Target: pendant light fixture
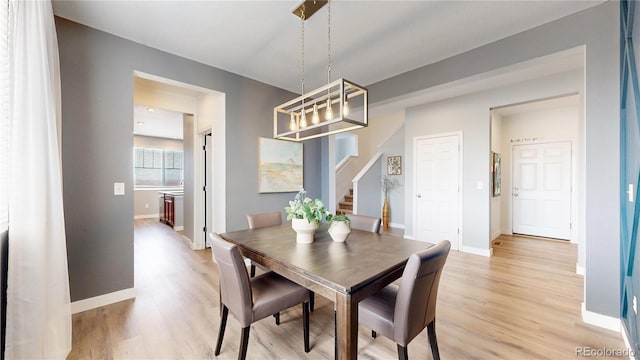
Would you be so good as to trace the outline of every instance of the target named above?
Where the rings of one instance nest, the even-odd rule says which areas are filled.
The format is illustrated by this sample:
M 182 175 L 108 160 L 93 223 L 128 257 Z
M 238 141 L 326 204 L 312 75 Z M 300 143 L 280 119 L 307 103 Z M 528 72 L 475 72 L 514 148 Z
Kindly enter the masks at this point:
M 301 141 L 353 130 L 368 126 L 368 89 L 342 78 L 331 82 L 331 5 L 329 1 L 311 0 L 306 0 L 292 12 L 301 19 L 301 54 L 302 74 L 301 83 L 302 95 L 274 108 L 274 138 L 295 141 Z M 317 11 L 327 4 L 327 12 L 327 84 L 305 94 L 304 85 L 305 78 L 304 65 L 304 23 Z M 311 123 L 307 123 L 307 112 L 311 112 Z M 320 115 L 323 110 L 324 116 Z

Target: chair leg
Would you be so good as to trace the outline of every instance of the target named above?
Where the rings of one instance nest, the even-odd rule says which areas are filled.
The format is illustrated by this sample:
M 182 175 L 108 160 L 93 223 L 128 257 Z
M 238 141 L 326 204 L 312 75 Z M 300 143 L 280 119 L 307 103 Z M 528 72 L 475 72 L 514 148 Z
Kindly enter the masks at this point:
M 397 344 L 398 354 L 398 359 L 401 360 L 408 360 L 408 357 L 407 348 Z
M 306 354 L 310 351 L 309 342 L 309 303 L 304 301 L 302 305 L 303 309 L 303 322 L 304 344 L 304 348 Z
M 440 359 L 435 328 L 435 320 L 432 321 L 432 322 L 427 325 L 428 329 L 428 336 L 429 340 L 433 358 L 434 360 L 438 360 Z
M 255 277 L 256 267 L 253 263 L 250 266 L 250 277 L 253 278 Z
M 228 313 L 228 308 L 224 305 L 222 305 L 222 309 L 220 326 L 219 331 L 217 343 L 215 351 L 215 356 L 219 355 L 220 352 L 223 339 L 226 326 L 227 319 Z
M 313 313 L 315 306 L 315 293 L 311 291 L 309 303 L 311 313 L 312 311 Z
M 279 327 L 280 323 L 280 314 L 279 312 L 275 314 L 273 314 L 273 317 L 275 318 L 275 322 Z
M 241 340 L 240 349 L 238 357 L 238 360 L 244 360 L 246 357 L 247 350 L 250 331 L 250 325 L 242 329 Z
M 371 334 L 372 338 L 376 338 L 377 336 L 377 334 L 375 330 L 371 330 Z

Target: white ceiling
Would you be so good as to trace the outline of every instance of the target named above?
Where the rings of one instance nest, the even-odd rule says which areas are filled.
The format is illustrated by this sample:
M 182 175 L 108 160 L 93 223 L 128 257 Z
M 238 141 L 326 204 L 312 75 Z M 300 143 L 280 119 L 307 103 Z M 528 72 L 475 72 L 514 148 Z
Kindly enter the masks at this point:
M 166 138 L 183 140 L 183 114 L 177 112 L 156 108 L 139 105 L 134 105 L 134 110 L 133 131 L 134 135 L 139 135 Z
M 59 16 L 168 52 L 299 93 L 301 75 L 300 20 L 290 12 L 301 2 L 293 0 L 269 1 L 138 1 L 54 0 L 54 13 Z M 365 86 L 401 73 L 429 64 L 605 2 L 567 0 L 557 1 L 375 1 L 331 0 L 332 79 L 343 77 Z M 305 89 L 310 90 L 325 84 L 327 80 L 327 5 L 305 23 Z

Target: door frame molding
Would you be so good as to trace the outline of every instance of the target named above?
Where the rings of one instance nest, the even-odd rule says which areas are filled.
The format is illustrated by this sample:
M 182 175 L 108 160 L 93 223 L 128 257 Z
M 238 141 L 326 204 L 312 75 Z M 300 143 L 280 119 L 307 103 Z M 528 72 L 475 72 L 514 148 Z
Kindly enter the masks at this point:
M 414 238 L 418 240 L 417 202 L 415 199 L 418 181 L 417 176 L 417 170 L 418 158 L 417 145 L 420 140 L 424 140 L 457 136 L 459 145 L 458 156 L 458 184 L 459 188 L 458 207 L 458 225 L 460 230 L 458 235 L 457 244 L 458 251 L 463 250 L 463 177 L 463 162 L 464 158 L 463 153 L 463 131 L 455 131 L 453 132 L 439 133 L 435 134 L 416 136 L 413 139 L 413 193 L 412 197 L 413 209 L 413 230 Z

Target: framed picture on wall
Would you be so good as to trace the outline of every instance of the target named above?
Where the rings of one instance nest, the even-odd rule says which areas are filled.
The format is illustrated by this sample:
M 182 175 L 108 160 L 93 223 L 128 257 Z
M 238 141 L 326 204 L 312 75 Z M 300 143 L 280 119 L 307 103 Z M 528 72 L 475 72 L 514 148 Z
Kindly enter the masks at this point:
M 294 142 L 265 138 L 259 138 L 259 193 L 265 193 L 288 192 L 297 192 L 303 189 L 303 144 Z
M 401 175 L 402 173 L 402 163 L 401 156 L 390 156 L 388 157 L 387 158 L 387 175 Z
M 501 195 L 501 155 L 498 153 L 492 152 L 492 192 L 492 196 L 496 197 Z

